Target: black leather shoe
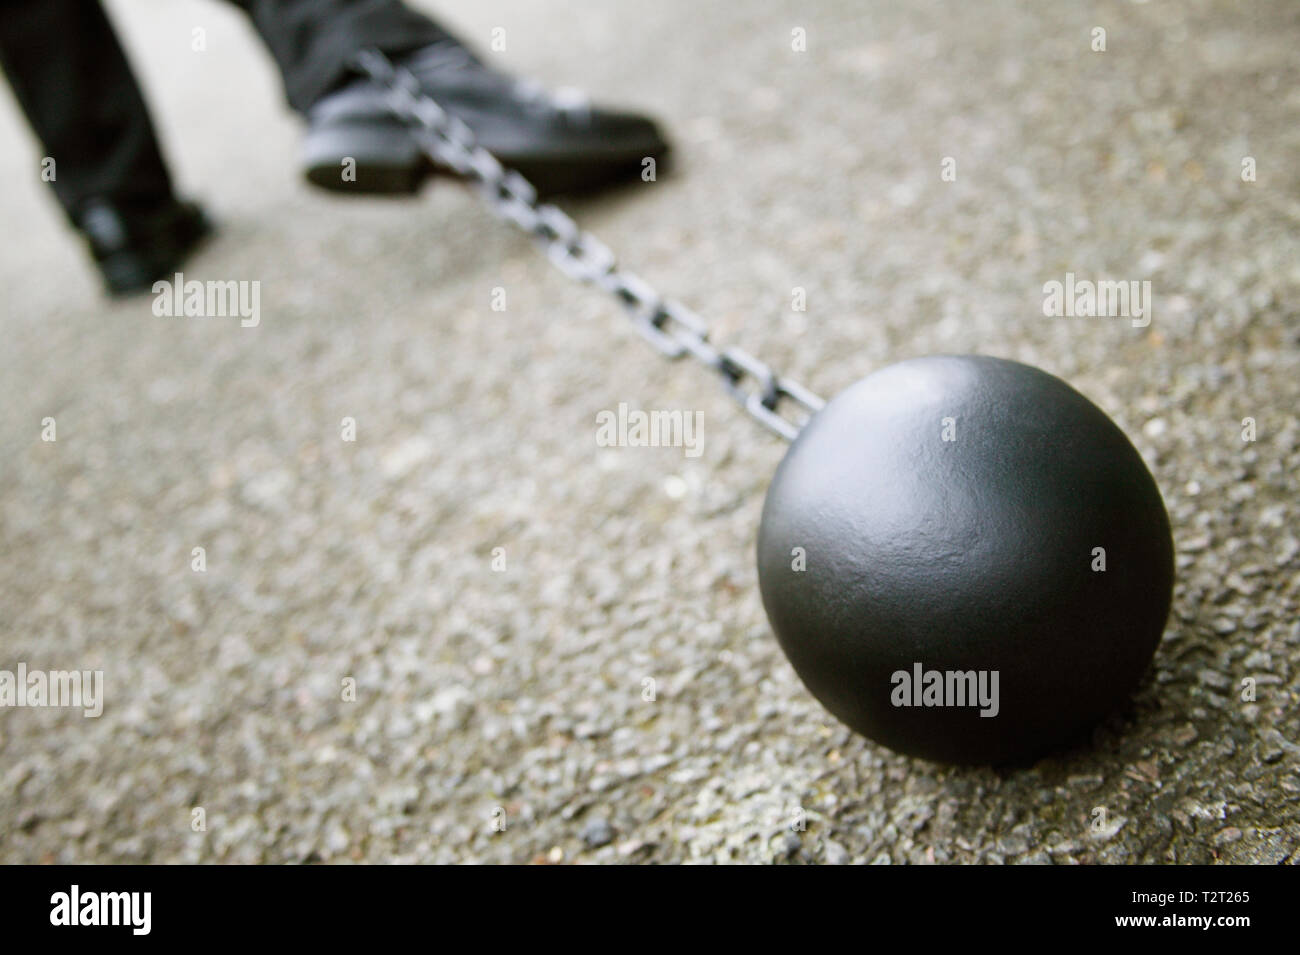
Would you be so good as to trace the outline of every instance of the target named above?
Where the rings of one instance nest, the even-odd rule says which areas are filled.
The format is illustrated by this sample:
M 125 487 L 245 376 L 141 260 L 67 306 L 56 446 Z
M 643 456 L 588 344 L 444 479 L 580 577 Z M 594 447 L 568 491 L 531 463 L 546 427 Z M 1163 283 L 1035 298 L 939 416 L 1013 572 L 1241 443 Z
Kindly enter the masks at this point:
M 418 78 L 422 90 L 471 128 L 481 145 L 532 182 L 541 195 L 586 191 L 641 174 L 646 157 L 661 162 L 670 149 L 655 123 L 648 117 L 592 107 L 579 93 L 565 92 L 550 94 L 531 82 L 521 81 L 487 67 L 462 46 L 443 41 L 397 60 Z M 387 110 L 384 88 L 370 78 L 358 78 L 320 100 L 309 112 L 304 152 L 307 179 L 330 190 L 375 193 L 412 193 L 431 172 L 452 173 L 424 158 L 407 127 Z M 355 161 L 355 181 L 347 181 L 342 174 L 347 157 Z
M 109 293 L 120 296 L 150 291 L 155 281 L 169 277 L 213 230 L 211 221 L 196 203 L 173 200 L 144 208 L 121 206 L 104 199 L 92 199 L 85 202 L 74 217 L 77 226 L 86 238 Z

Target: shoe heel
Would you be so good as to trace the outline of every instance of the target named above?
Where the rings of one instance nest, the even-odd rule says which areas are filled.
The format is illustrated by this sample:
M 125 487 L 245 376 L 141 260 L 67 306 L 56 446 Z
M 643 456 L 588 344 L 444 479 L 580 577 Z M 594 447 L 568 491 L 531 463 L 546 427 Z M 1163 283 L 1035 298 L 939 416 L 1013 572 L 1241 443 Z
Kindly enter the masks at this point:
M 313 185 L 330 191 L 359 194 L 409 195 L 418 192 L 429 170 L 422 154 L 408 131 L 389 123 L 381 124 L 341 124 L 308 132 L 303 143 L 304 175 Z M 352 166 L 344 167 L 347 159 L 352 160 Z

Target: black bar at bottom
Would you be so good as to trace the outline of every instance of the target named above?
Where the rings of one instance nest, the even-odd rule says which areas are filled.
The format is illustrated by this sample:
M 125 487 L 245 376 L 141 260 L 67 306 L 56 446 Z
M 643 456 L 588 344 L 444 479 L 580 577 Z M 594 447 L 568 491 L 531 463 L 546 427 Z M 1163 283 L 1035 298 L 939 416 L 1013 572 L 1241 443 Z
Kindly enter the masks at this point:
M 927 867 L 901 870 L 878 867 L 853 875 L 838 899 L 834 883 L 767 883 L 758 903 L 747 891 L 749 884 L 715 883 L 712 896 L 635 882 L 622 887 L 603 875 L 600 884 L 567 881 L 559 874 L 517 885 L 486 873 L 463 873 L 451 881 L 442 873 L 399 867 L 12 867 L 1 869 L 5 946 L 29 936 L 77 936 L 77 940 L 242 942 L 338 945 L 409 933 L 421 938 L 459 926 L 481 940 L 499 942 L 510 928 L 541 941 L 561 929 L 583 948 L 620 930 L 632 937 L 686 940 L 687 924 L 765 931 L 775 923 L 869 939 L 891 931 L 923 929 L 926 940 L 1042 930 L 1070 939 L 1194 933 L 1230 944 L 1260 927 L 1277 933 L 1289 924 L 1282 910 L 1295 905 L 1297 885 L 1287 867 L 1080 867 L 1068 869 Z

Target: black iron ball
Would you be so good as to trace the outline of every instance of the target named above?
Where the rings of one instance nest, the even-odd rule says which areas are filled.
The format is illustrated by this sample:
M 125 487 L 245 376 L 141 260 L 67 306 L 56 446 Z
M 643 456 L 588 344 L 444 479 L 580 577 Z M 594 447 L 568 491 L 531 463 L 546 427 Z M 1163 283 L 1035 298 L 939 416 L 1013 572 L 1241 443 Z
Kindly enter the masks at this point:
M 1075 739 L 1129 696 L 1148 667 L 1169 613 L 1173 580 L 1173 547 L 1167 514 L 1152 476 L 1125 435 L 1101 410 L 1057 377 L 1023 364 L 989 357 L 943 356 L 909 360 L 884 368 L 842 392 L 809 421 L 784 457 L 767 493 L 758 540 L 758 570 L 763 602 L 779 642 L 808 689 L 839 719 L 867 737 L 901 753 L 951 763 L 994 764 L 1025 761 Z

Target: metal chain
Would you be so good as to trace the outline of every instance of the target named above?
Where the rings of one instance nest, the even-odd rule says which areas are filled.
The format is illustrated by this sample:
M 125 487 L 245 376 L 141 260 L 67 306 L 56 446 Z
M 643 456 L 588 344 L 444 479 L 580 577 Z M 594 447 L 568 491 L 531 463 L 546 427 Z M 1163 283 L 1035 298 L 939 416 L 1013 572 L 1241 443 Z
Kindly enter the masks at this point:
M 717 348 L 709 340 L 709 331 L 700 316 L 679 302 L 662 296 L 636 273 L 620 269 L 611 249 L 553 204 L 539 202 L 535 188 L 521 174 L 506 168 L 478 143 L 471 129 L 421 90 L 417 79 L 409 70 L 395 65 L 378 51 L 366 50 L 355 59 L 360 69 L 387 89 L 389 110 L 412 129 L 422 150 L 432 160 L 474 183 L 496 215 L 541 241 L 548 259 L 569 278 L 609 291 L 631 315 L 635 329 L 665 357 L 676 360 L 688 354 L 719 375 L 728 391 L 751 416 L 780 436 L 792 441 L 808 418 L 823 407 L 825 401 L 798 383 L 777 375 L 767 364 L 737 347 Z M 796 418 L 781 415 L 782 404 L 795 405 Z

